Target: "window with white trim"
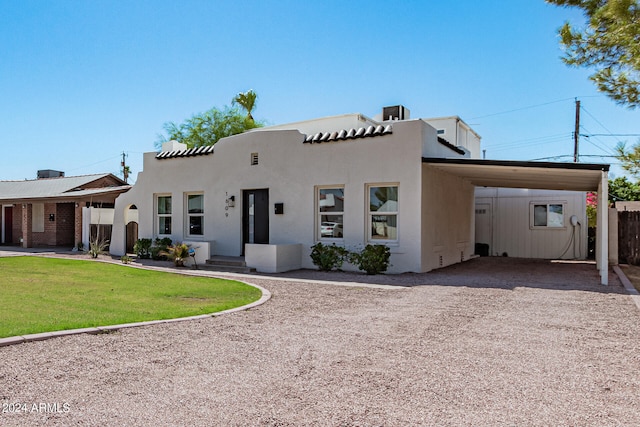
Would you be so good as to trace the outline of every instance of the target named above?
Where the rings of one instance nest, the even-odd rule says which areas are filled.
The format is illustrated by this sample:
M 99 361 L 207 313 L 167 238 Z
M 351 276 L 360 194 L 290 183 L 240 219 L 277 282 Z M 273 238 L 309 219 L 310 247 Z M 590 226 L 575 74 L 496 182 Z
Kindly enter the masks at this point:
M 342 239 L 344 234 L 344 227 L 343 223 L 344 217 L 344 205 L 345 201 L 344 192 L 344 187 L 319 187 L 316 192 L 317 208 L 317 223 L 319 227 L 318 235 L 320 239 Z
M 204 194 L 186 194 L 187 215 L 186 213 L 187 221 L 187 235 L 192 236 L 202 236 L 204 233 Z
M 157 231 L 157 235 L 170 235 L 172 232 L 172 226 L 171 228 L 172 220 L 172 199 L 171 195 L 158 195 L 156 198 Z
M 561 228 L 565 227 L 564 220 L 564 203 L 531 203 L 531 226 L 534 228 Z
M 398 223 L 398 185 L 372 185 L 368 187 L 368 225 L 369 231 L 368 240 L 373 242 L 390 241 L 398 241 L 397 229 Z

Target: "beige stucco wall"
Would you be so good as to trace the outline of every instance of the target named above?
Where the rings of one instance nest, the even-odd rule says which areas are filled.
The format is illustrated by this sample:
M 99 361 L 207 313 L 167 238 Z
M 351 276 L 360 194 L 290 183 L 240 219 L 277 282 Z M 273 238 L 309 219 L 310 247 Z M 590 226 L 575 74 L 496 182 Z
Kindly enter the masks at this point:
M 422 271 L 428 271 L 460 262 L 468 259 L 474 254 L 473 223 L 472 219 L 474 186 L 462 178 L 439 171 L 432 166 L 423 165 L 422 190 Z

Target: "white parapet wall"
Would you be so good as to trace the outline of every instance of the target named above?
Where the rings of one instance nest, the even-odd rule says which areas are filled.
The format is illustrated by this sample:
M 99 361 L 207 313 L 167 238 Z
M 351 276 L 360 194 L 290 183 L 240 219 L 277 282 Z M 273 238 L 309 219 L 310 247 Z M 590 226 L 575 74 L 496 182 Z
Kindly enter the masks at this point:
M 195 262 L 199 265 L 204 265 L 208 259 L 210 259 L 214 246 L 214 241 L 184 241 L 183 243 L 187 244 L 189 248 L 194 249 L 195 253 Z M 183 263 L 187 266 L 194 266 L 194 257 L 190 257 Z
M 271 273 L 279 273 L 299 269 L 301 268 L 302 244 L 245 244 L 245 262 L 248 267 L 255 268 L 258 272 Z

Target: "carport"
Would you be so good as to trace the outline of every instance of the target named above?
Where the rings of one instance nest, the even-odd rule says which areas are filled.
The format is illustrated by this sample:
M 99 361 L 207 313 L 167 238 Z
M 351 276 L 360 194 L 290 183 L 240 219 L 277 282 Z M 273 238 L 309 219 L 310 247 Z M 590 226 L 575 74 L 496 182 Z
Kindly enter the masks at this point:
M 422 157 L 422 162 L 440 171 L 466 179 L 476 186 L 537 189 L 598 192 L 598 200 L 596 246 L 596 265 L 600 275 L 602 285 L 608 285 L 608 178 L 609 164 L 570 163 L 488 160 L 461 158 L 428 158 Z

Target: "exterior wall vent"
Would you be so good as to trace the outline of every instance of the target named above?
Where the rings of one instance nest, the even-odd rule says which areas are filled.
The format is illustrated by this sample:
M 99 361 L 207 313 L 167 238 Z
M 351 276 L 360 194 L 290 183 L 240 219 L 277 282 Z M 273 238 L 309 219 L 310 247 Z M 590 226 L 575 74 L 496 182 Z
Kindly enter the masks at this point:
M 383 107 L 382 118 L 383 121 L 388 121 L 407 120 L 410 118 L 410 114 L 409 110 L 405 107 L 401 105 L 394 106 Z
M 259 161 L 258 153 L 251 153 L 251 165 L 258 165 Z

